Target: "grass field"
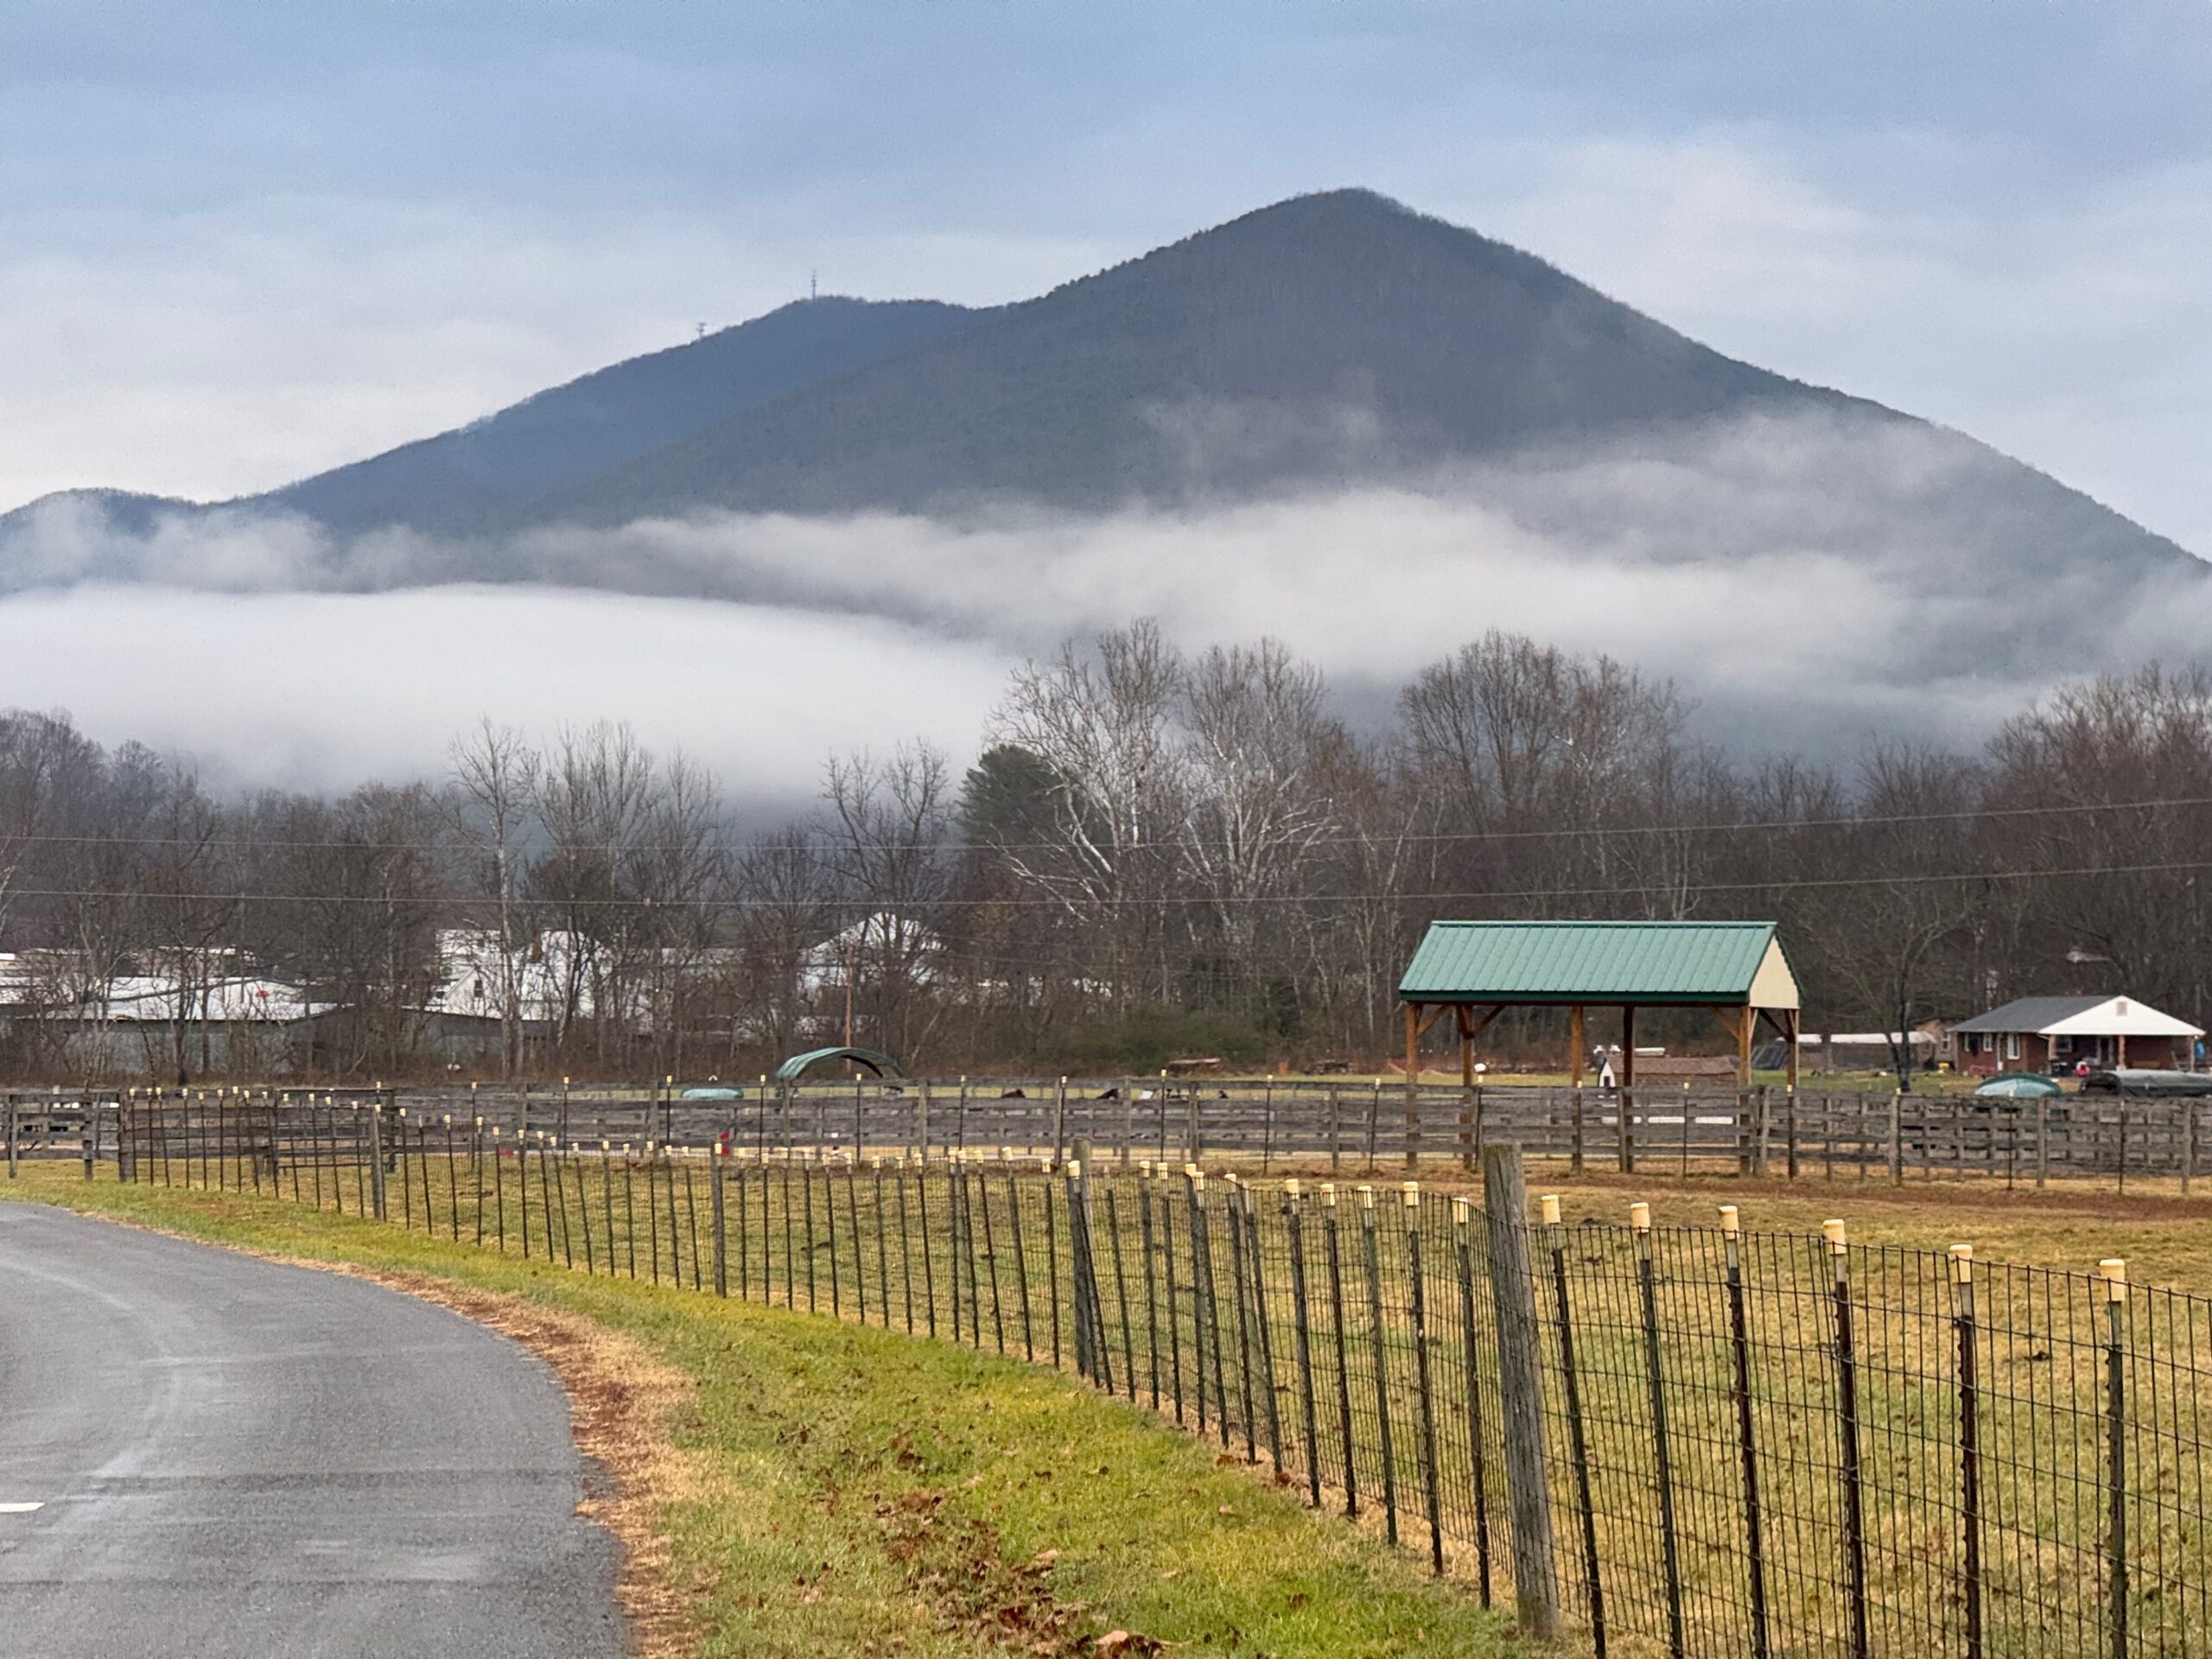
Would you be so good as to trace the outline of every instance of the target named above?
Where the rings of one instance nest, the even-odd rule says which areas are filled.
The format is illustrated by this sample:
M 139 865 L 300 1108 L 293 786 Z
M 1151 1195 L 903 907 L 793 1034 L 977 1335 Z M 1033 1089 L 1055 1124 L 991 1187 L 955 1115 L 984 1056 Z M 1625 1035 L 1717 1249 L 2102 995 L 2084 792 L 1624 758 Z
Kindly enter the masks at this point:
M 594 1408 L 579 1389 L 601 1389 L 600 1413 L 658 1417 L 616 1459 L 647 1536 L 627 1539 L 652 1581 L 627 1586 L 658 1652 L 756 1656 L 1142 1653 L 1158 1650 L 1251 1655 L 1488 1655 L 1504 1651 L 1503 1624 L 1459 1587 L 1428 1581 L 1419 1563 L 1302 1504 L 1154 1417 L 1041 1369 L 898 1333 L 560 1268 L 257 1197 L 81 1182 L 73 1165 L 34 1164 L 0 1198 L 50 1202 L 250 1251 L 396 1275 L 536 1341 L 560 1363 L 582 1421 Z M 578 1329 L 610 1333 L 612 1360 L 561 1354 Z M 625 1366 L 657 1371 L 664 1385 L 623 1375 Z
M 2132 1282 L 2212 1294 L 2212 1180 L 2199 1181 L 2193 1197 L 2183 1198 L 2176 1180 L 2130 1179 L 2126 1193 L 2117 1192 L 2109 1180 L 2052 1181 L 2043 1192 L 1985 1179 L 1911 1179 L 1896 1185 L 1878 1173 L 1862 1180 L 1854 1170 L 1834 1179 L 1758 1180 L 1718 1175 L 1684 1180 L 1665 1173 L 1626 1175 L 1593 1171 L 1575 1178 L 1564 1168 L 1530 1166 L 1530 1189 L 1560 1193 L 1567 1219 L 1624 1223 L 1630 1201 L 1650 1202 L 1659 1224 L 1711 1226 L 1721 1204 L 1737 1205 L 1747 1230 L 1815 1234 L 1827 1217 L 1844 1218 L 1854 1243 L 1941 1252 L 1954 1243 L 1971 1243 L 1980 1258 L 2089 1273 L 2103 1257 L 2127 1258 Z

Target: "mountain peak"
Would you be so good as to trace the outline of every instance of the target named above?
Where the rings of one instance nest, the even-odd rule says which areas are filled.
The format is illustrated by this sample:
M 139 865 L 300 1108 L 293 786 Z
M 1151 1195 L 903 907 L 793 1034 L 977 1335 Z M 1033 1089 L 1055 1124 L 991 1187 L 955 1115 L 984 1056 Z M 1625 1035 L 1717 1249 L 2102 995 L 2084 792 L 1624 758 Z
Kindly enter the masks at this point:
M 977 311 L 921 301 L 797 300 L 745 323 L 582 377 L 471 425 L 245 502 L 296 512 L 342 532 L 393 524 L 471 537 L 556 521 L 607 524 L 715 512 L 840 514 L 867 511 L 938 513 L 1014 502 L 1077 512 L 1209 503 L 1377 484 L 1431 491 L 1560 458 L 1648 459 L 1677 476 L 1712 463 L 1711 432 L 1751 416 L 1792 421 L 1832 461 L 1839 435 L 1929 435 L 1932 429 L 1872 404 L 1801 384 L 1719 353 L 1523 251 L 1363 188 L 1338 188 L 1286 198 L 1018 304 Z M 1941 435 L 1942 466 L 1977 481 L 1899 514 L 1899 523 L 1949 517 L 1980 537 L 2031 523 L 2040 542 L 2089 560 L 2187 558 L 2085 498 L 1963 439 Z M 1649 512 L 1618 531 L 1634 540 L 1662 530 Z

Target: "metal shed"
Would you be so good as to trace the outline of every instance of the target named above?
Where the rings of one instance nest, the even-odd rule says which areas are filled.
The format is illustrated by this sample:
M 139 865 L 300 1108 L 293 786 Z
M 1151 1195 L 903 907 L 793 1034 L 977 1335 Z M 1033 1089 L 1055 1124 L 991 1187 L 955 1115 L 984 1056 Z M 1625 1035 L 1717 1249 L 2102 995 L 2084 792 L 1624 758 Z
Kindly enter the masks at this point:
M 1449 920 L 1433 922 L 1401 981 L 1408 1081 L 1417 1075 L 1419 1039 L 1446 1012 L 1452 1014 L 1459 1034 L 1463 1081 L 1471 1085 L 1475 1039 L 1510 1007 L 1564 1007 L 1570 1015 L 1570 1079 L 1581 1083 L 1586 1049 L 1584 1016 L 1589 1007 L 1619 1007 L 1623 1020 L 1621 1084 L 1634 1084 L 1635 1011 L 1644 1007 L 1707 1008 L 1732 1040 L 1738 1081 L 1749 1082 L 1753 1034 L 1763 1017 L 1784 1040 L 1790 1084 L 1796 1084 L 1800 998 L 1796 982 L 1771 921 L 1661 922 L 1546 921 L 1506 922 Z

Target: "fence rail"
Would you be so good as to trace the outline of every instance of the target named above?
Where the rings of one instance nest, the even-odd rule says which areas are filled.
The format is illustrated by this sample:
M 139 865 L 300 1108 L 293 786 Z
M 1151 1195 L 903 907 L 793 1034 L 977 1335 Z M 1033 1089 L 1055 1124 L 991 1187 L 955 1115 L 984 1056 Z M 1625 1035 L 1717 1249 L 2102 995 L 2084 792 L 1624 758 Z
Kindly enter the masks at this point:
M 1514 1146 L 1532 1160 L 1562 1161 L 1569 1172 L 1728 1173 L 1804 1179 L 1967 1177 L 2038 1186 L 2050 1179 L 2175 1179 L 2191 1190 L 2212 1116 L 2212 1098 L 2153 1099 L 2070 1095 L 2047 1100 L 1742 1089 L 1601 1090 L 1492 1085 L 1468 1090 L 1384 1083 L 1194 1083 L 1124 1078 L 747 1085 L 733 1100 L 687 1099 L 675 1088 L 465 1087 L 350 1091 L 11 1092 L 0 1096 L 10 1155 L 79 1156 L 87 1127 L 109 1147 L 121 1103 L 224 1102 L 235 1112 L 264 1101 L 378 1103 L 419 1120 L 484 1123 L 510 1136 L 549 1135 L 563 1145 L 728 1147 L 763 1154 L 801 1147 L 934 1160 L 980 1147 L 1062 1160 L 1082 1141 L 1126 1171 L 1141 1160 L 1198 1160 L 1332 1176 L 1446 1164 L 1471 1172 L 1487 1146 Z
M 1419 1186 L 1255 1182 L 1171 1159 L 1042 1160 L 991 1147 L 924 1160 L 894 1149 L 569 1144 L 469 1116 L 337 1101 L 137 1099 L 115 1104 L 113 1152 L 124 1179 L 260 1192 L 560 1265 L 897 1328 L 1076 1371 L 1295 1484 L 1312 1503 L 1365 1516 L 1537 1630 L 1563 1624 L 1602 1654 L 2120 1658 L 2201 1653 L 2212 1599 L 2212 1518 L 2205 1484 L 2212 1379 L 2212 1300 L 2127 1284 L 2121 1266 L 2081 1274 L 1739 1229 L 1731 1210 L 1714 1228 L 1560 1224 L 1548 1204 L 1529 1222 L 1519 1147 L 1492 1142 L 1484 1156 L 1485 1206 Z M 812 1109 L 855 1096 L 794 1096 Z

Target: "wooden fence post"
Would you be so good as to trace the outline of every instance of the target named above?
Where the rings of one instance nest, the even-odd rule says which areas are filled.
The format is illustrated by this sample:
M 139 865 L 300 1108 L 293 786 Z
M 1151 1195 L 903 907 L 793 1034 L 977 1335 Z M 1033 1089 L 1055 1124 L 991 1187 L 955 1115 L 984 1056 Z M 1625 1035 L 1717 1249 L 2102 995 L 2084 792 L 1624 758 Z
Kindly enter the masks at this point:
M 1544 1440 L 1544 1413 L 1535 1307 L 1529 1248 L 1525 1173 L 1520 1151 L 1510 1145 L 1485 1147 L 1483 1162 L 1488 1249 L 1497 1343 L 1500 1405 L 1507 1461 L 1506 1472 L 1512 1526 L 1517 1618 L 1523 1634 L 1548 1641 L 1559 1633 L 1559 1606 L 1551 1508 Z

